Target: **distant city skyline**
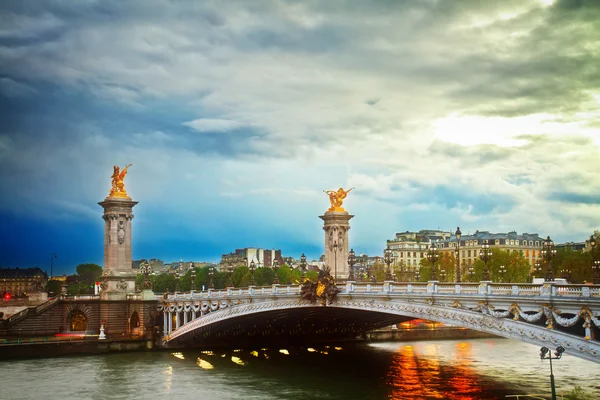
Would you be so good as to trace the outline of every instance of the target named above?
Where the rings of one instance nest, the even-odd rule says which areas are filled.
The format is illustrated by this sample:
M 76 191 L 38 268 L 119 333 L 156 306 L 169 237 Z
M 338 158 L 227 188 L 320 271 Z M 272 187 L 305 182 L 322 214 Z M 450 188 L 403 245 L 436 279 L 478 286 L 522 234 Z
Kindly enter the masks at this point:
M 182 3 L 163 0 L 83 2 L 48 0 L 30 1 L 1 1 L 2 25 L 0 36 L 0 265 L 4 267 L 38 267 L 49 271 L 52 252 L 55 273 L 72 273 L 77 264 L 103 262 L 102 200 L 109 194 L 113 166 L 132 164 L 124 183 L 132 199 L 140 203 L 133 209 L 133 257 L 214 261 L 233 248 L 256 247 L 281 249 L 284 256 L 318 258 L 323 252 L 322 221 L 318 218 L 330 205 L 324 190 L 355 187 L 343 204 L 352 215 L 349 246 L 359 253 L 382 254 L 387 239 L 402 230 L 441 229 L 453 232 L 459 225 L 465 234 L 482 230 L 550 235 L 555 242 L 584 241 L 600 224 L 600 79 L 600 61 L 596 47 L 599 34 L 600 8 L 593 2 L 522 0 L 495 2 L 364 2 L 242 1 Z

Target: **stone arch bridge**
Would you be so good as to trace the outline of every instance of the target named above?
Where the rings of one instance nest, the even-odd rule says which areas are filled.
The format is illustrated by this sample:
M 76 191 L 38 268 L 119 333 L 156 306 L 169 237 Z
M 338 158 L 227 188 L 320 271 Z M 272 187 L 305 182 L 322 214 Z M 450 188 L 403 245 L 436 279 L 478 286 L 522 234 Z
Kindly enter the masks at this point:
M 233 288 L 166 295 L 158 306 L 164 317 L 163 342 L 168 347 L 218 345 L 267 345 L 280 339 L 291 340 L 315 340 L 353 338 L 369 330 L 416 318 L 427 319 L 552 348 L 563 346 L 568 354 L 600 363 L 600 331 L 600 286 L 544 284 L 496 284 L 489 282 L 455 284 L 434 282 L 424 283 L 365 283 L 347 282 L 333 301 L 329 304 L 310 302 L 301 298 L 299 285 L 239 288 Z

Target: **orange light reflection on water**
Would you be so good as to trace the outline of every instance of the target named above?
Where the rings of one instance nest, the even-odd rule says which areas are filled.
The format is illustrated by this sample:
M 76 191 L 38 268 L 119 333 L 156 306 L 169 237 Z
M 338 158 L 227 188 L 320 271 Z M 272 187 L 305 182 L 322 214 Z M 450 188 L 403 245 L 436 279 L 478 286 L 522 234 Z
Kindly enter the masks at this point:
M 461 342 L 456 345 L 456 353 L 452 358 L 452 364 L 440 365 L 437 345 L 427 345 L 419 355 L 413 346 L 405 346 L 399 349 L 392 359 L 392 364 L 387 375 L 386 382 L 391 389 L 388 398 L 393 400 L 408 399 L 450 399 L 457 400 L 480 399 L 481 389 L 478 384 L 478 378 L 470 367 L 471 351 L 471 344 L 467 342 Z

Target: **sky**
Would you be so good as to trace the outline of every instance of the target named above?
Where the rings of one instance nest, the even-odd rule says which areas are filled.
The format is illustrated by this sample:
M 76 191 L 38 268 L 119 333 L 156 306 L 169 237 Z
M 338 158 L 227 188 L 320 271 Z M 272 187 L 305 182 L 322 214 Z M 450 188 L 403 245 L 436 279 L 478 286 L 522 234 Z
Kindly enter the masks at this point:
M 503 232 L 513 231 L 550 235 L 555 242 L 584 241 L 600 224 L 600 1 L 583 0 L 341 1 L 239 1 L 3 0 L 0 9 L 0 267 L 50 267 L 52 252 L 54 273 L 72 273 L 78 263 L 103 262 L 103 209 L 97 204 L 109 194 L 113 165 L 133 164 L 125 180 L 127 192 L 138 203 L 133 212 L 133 259 L 218 261 L 221 254 L 243 247 L 281 249 L 284 256 L 318 258 L 323 252 L 322 215 L 330 205 L 324 190 L 355 187 L 343 204 L 352 215 L 349 245 L 358 253 L 381 255 L 387 241 L 398 232 L 432 229 Z

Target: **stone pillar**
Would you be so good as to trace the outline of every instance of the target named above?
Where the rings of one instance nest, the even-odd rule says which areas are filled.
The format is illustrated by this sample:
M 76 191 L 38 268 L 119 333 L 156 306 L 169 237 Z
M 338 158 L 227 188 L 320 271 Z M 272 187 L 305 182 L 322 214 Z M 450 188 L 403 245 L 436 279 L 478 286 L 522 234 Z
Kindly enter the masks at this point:
M 117 197 L 107 197 L 104 201 L 99 203 L 104 209 L 103 218 L 105 222 L 104 231 L 104 265 L 100 296 L 102 300 L 126 300 L 128 294 L 135 294 L 135 274 L 132 268 L 132 237 L 131 222 L 133 218 L 132 208 L 138 203 L 129 198 Z
M 354 217 L 345 211 L 326 211 L 320 218 L 324 221 L 324 225 L 323 229 L 325 233 L 325 264 L 329 266 L 331 275 L 335 277 L 336 280 L 347 279 L 349 275 L 348 254 L 349 249 L 348 238 L 348 232 L 350 228 L 349 220 Z

